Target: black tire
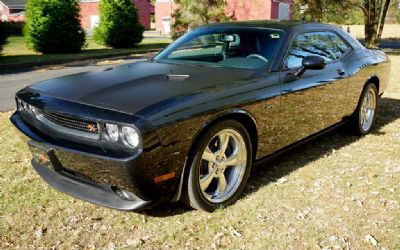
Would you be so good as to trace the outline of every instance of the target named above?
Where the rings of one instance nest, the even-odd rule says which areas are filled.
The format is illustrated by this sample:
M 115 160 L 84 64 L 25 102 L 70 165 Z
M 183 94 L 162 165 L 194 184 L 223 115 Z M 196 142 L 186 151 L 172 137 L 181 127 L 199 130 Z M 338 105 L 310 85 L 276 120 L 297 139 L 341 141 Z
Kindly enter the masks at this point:
M 252 146 L 249 134 L 242 124 L 234 120 L 224 120 L 213 125 L 203 133 L 193 146 L 187 162 L 187 169 L 184 181 L 183 200 L 185 203 L 195 209 L 211 212 L 218 208 L 227 206 L 235 202 L 242 193 L 248 178 L 252 164 Z M 229 138 L 222 160 L 229 161 L 228 153 L 233 150 L 235 142 L 241 148 L 242 152 L 241 154 L 237 148 L 235 155 L 242 155 L 236 158 L 242 159 L 246 158 L 246 162 L 238 160 L 241 164 L 229 167 L 223 163 L 211 163 L 212 161 L 203 160 L 206 148 L 212 152 L 211 147 L 219 148 L 212 154 L 215 155 L 222 151 L 221 141 L 219 136 L 223 136 L 230 132 L 235 133 L 230 137 L 223 138 Z M 207 193 L 208 189 L 202 190 L 200 184 L 201 171 L 204 171 L 205 167 L 209 173 L 203 175 L 203 178 L 211 175 L 211 172 L 222 174 L 224 175 L 225 185 L 221 185 L 220 177 L 211 177 L 212 181 L 208 183 L 208 188 L 215 186 L 216 190 L 220 191 L 220 186 L 225 186 L 226 196 L 219 201 L 218 199 L 212 200 L 212 196 Z M 231 184 L 228 180 L 231 175 Z M 223 192 L 219 193 L 222 197 Z M 241 169 L 240 173 L 237 168 Z M 242 150 L 245 146 L 246 150 Z M 242 178 L 236 180 L 234 178 Z M 231 157 L 234 155 L 232 152 Z M 228 178 L 226 174 L 229 174 Z M 213 196 L 218 197 L 218 195 Z
M 378 110 L 378 93 L 376 85 L 373 83 L 367 83 L 364 88 L 362 93 L 356 110 L 352 116 L 350 123 L 350 126 L 352 130 L 355 135 L 362 136 L 368 134 L 372 129 L 375 123 L 377 110 Z M 370 118 L 370 122 L 367 124 L 363 123 L 363 120 L 362 115 L 364 111 L 363 110 L 363 103 L 367 96 L 370 91 L 372 91 L 374 95 L 375 99 L 375 107 L 373 113 L 372 118 Z

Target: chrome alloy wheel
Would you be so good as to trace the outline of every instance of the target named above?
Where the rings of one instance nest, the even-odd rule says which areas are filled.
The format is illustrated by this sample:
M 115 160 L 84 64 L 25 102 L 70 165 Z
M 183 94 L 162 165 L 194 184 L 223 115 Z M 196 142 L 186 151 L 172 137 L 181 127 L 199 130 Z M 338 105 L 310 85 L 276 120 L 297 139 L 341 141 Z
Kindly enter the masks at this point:
M 240 133 L 232 129 L 224 129 L 217 133 L 210 141 L 207 145 L 202 155 L 202 159 L 200 169 L 199 181 L 200 185 L 200 189 L 206 199 L 212 203 L 220 203 L 225 201 L 231 197 L 238 189 L 244 177 L 247 160 L 247 149 L 243 138 Z
M 376 109 L 377 103 L 376 93 L 373 88 L 369 88 L 363 99 L 360 111 L 360 124 L 363 131 L 369 131 L 373 123 L 375 116 Z

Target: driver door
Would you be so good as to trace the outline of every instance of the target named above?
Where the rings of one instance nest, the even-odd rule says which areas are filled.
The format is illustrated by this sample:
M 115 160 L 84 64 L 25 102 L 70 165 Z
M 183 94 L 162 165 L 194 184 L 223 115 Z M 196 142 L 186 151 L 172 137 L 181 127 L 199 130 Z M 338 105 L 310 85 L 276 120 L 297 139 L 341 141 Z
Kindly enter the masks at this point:
M 299 34 L 294 40 L 285 59 L 283 68 L 280 73 L 281 91 L 281 106 L 282 134 L 282 146 L 286 146 L 305 138 L 322 130 L 340 121 L 342 117 L 343 106 L 346 96 L 348 81 L 348 75 L 345 67 L 341 60 L 346 55 L 350 48 L 336 33 L 324 31 L 322 32 L 314 32 Z M 318 56 L 323 58 L 326 64 L 325 68 L 321 70 L 307 70 L 298 78 L 295 74 L 300 68 L 302 64 L 302 59 L 307 56 Z

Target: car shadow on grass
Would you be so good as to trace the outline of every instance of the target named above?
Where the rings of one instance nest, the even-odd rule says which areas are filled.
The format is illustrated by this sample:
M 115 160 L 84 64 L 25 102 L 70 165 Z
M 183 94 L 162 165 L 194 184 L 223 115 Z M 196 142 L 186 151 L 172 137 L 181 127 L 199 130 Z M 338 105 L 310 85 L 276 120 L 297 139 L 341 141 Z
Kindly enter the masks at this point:
M 316 160 L 327 155 L 360 139 L 360 137 L 352 135 L 347 125 L 343 125 L 329 133 L 314 139 L 281 155 L 268 160 L 254 166 L 250 177 L 242 197 L 250 195 L 265 186 L 268 185 L 298 169 L 303 167 Z M 371 134 L 379 136 L 386 134 L 380 130 L 381 128 L 400 118 L 400 99 L 384 98 L 379 101 L 379 110 L 374 128 L 371 132 Z M 167 217 L 182 214 L 193 210 L 186 207 L 180 203 L 166 203 L 148 210 L 142 211 L 142 214 L 155 217 Z

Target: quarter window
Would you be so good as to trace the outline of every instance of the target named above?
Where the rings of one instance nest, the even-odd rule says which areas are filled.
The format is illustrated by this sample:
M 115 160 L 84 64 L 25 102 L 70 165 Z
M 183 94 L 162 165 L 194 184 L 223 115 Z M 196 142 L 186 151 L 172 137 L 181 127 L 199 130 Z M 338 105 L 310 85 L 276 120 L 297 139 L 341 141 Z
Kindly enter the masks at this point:
M 338 35 L 332 32 L 311 32 L 309 33 L 299 34 L 295 39 L 291 47 L 285 60 L 285 67 L 290 69 L 291 68 L 296 68 L 301 67 L 303 58 L 310 56 L 319 56 L 326 60 L 324 62 L 328 62 L 336 60 L 342 57 L 350 48 Z

